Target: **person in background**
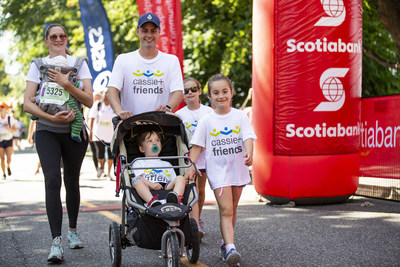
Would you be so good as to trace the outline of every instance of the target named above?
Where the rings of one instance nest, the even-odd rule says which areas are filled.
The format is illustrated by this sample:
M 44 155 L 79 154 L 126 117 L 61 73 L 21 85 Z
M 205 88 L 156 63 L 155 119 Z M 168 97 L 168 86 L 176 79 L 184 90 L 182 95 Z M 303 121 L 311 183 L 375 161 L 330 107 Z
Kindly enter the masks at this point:
M 28 135 L 27 139 L 29 144 L 32 145 L 33 148 L 34 144 L 34 137 L 36 129 L 36 120 L 30 120 L 29 128 L 28 131 Z M 41 166 L 40 159 L 37 164 L 37 167 L 34 174 L 35 175 L 39 174 Z
M 5 178 L 12 175 L 11 168 L 10 168 L 13 151 L 13 134 L 16 130 L 16 125 L 15 127 L 16 122 L 12 116 L 8 112 L 8 106 L 4 101 L 0 105 L 0 161 L 1 167 L 3 174 L 3 179 L 7 179 Z M 6 162 L 5 160 L 6 157 Z M 7 170 L 7 175 L 6 174 Z
M 186 106 L 176 112 L 176 114 L 180 116 L 185 126 L 192 135 L 194 134 L 198 124 L 199 120 L 208 113 L 213 112 L 213 109 L 205 105 L 201 104 L 200 97 L 202 93 L 202 88 L 200 82 L 194 78 L 191 77 L 184 80 L 184 98 Z M 207 178 L 206 170 L 205 153 L 205 149 L 200 154 L 196 166 L 200 171 L 201 175 L 199 175 L 196 181 L 196 187 L 198 190 L 198 202 L 199 210 L 198 214 L 200 242 L 205 234 L 204 223 L 201 219 L 201 212 L 204 204 L 205 198 L 205 189 Z
M 80 205 L 80 188 L 79 181 L 81 168 L 88 144 L 87 132 L 83 126 L 80 134 L 81 142 L 75 142 L 71 137 L 71 123 L 75 117 L 75 109 L 60 111 L 53 115 L 42 110 L 34 101 L 37 90 L 41 89 L 40 86 L 61 86 L 65 93 L 60 95 L 52 95 L 60 101 L 64 100 L 65 95 L 72 95 L 80 104 L 90 108 L 93 103 L 93 94 L 90 71 L 88 65 L 84 61 L 77 75 L 82 83 L 82 86 L 77 87 L 68 80 L 70 73 L 64 74 L 58 69 L 48 69 L 47 76 L 51 82 L 41 85 L 41 73 L 33 61 L 26 77 L 26 88 L 24 98 L 24 111 L 38 118 L 36 123 L 35 142 L 44 175 L 45 188 L 46 210 L 51 232 L 52 242 L 50 253 L 47 259 L 48 263 L 61 263 L 64 259 L 62 240 L 62 230 L 63 208 L 60 194 L 62 184 L 61 161 L 63 162 L 63 179 L 66 192 L 66 204 L 69 222 L 68 235 L 69 246 L 72 250 L 84 247 L 77 229 L 77 222 Z M 67 47 L 68 37 L 65 28 L 60 24 L 50 24 L 45 31 L 44 42 L 48 49 L 49 55 L 41 60 L 46 64 L 49 59 L 58 56 L 66 57 L 69 66 L 74 66 L 77 57 L 71 57 Z
M 13 145 L 15 149 L 21 150 L 21 139 L 25 138 L 26 133 L 25 130 L 25 126 L 23 122 L 19 121 L 19 119 L 15 117 L 13 113 L 12 114 L 13 119 L 14 117 L 15 123 L 15 130 L 13 133 Z
M 92 153 L 92 157 L 95 168 L 98 174 L 99 171 L 97 154 L 97 150 L 95 145 L 92 139 L 92 136 L 90 132 L 89 135 L 89 143 L 90 149 Z M 91 108 L 85 108 L 84 111 L 84 118 L 88 125 L 87 127 L 90 129 L 89 119 L 89 115 Z M 100 101 L 102 97 L 102 92 L 96 91 L 93 93 L 94 103 L 97 101 Z
M 210 186 L 213 191 L 218 204 L 220 220 L 220 228 L 222 236 L 222 240 L 220 246 L 220 253 L 223 260 L 230 266 L 235 266 L 241 262 L 241 256 L 236 249 L 234 242 L 234 228 L 236 223 L 237 209 L 243 188 L 247 184 L 251 181 L 248 166 L 251 166 L 253 161 L 253 141 L 257 138 L 246 114 L 242 111 L 231 107 L 234 90 L 231 80 L 226 76 L 222 74 L 216 74 L 209 79 L 208 86 L 208 96 L 216 106 L 214 112 L 208 113 L 200 120 L 193 137 L 190 142 L 192 145 L 190 152 L 190 157 L 193 162 L 197 163 L 201 151 L 206 147 L 206 153 L 207 175 Z M 195 170 L 192 165 L 186 173 L 184 177 L 190 177 L 194 175 Z
M 113 161 L 110 145 L 114 131 L 112 120 L 116 115 L 112 110 L 105 91 L 103 94 L 103 99 L 95 102 L 92 107 L 89 114 L 89 123 L 90 131 L 89 135 L 91 140 L 95 140 L 94 143 L 96 148 L 99 167 L 97 173 L 97 177 L 100 178 L 104 171 L 105 167 L 105 152 L 107 152 L 107 171 L 105 174 L 109 181 L 115 179 L 111 176 L 111 172 Z
M 139 17 L 138 24 L 136 31 L 140 41 L 140 46 L 138 50 L 132 52 L 121 54 L 116 58 L 108 86 L 107 95 L 113 110 L 121 119 L 125 119 L 133 115 L 149 111 L 174 111 L 182 101 L 183 97 L 183 85 L 181 69 L 178 58 L 174 55 L 164 53 L 156 49 L 157 42 L 160 35 L 160 20 L 154 13 L 146 13 Z

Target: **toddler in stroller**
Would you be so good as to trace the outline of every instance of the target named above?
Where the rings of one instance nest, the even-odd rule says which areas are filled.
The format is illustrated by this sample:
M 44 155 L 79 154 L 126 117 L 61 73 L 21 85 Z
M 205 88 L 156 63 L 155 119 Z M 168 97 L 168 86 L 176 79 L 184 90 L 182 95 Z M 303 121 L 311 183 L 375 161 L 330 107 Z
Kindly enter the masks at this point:
M 179 117 L 174 114 L 161 111 L 155 111 L 139 114 L 131 117 L 118 123 L 111 144 L 116 163 L 117 197 L 121 189 L 123 191 L 121 225 L 114 222 L 109 227 L 109 246 L 112 266 L 121 266 L 121 249 L 135 245 L 144 248 L 161 250 L 161 256 L 165 262 L 166 266 L 179 266 L 185 249 L 189 262 L 194 263 L 198 260 L 200 251 L 198 235 L 198 227 L 196 221 L 188 215 L 197 201 L 197 193 L 194 182 L 187 184 L 182 175 L 185 169 L 193 165 L 189 158 L 185 155 L 188 150 L 188 140 L 185 128 Z M 158 182 L 151 185 L 147 179 Z M 174 180 L 170 179 L 175 176 L 175 172 L 179 173 Z M 148 144 L 142 140 L 151 140 Z M 163 142 L 161 150 L 161 139 Z
M 169 192 L 166 198 L 167 203 L 182 203 L 183 195 L 186 183 L 186 179 L 182 175 L 177 176 L 172 168 L 172 165 L 167 161 L 159 159 L 154 159 L 154 157 L 158 157 L 161 151 L 161 141 L 162 137 L 160 132 L 152 131 L 145 131 L 140 133 L 137 140 L 140 152 L 144 153 L 144 155 L 148 159 L 136 160 L 133 165 L 133 170 L 134 176 L 131 180 L 133 187 L 138 193 L 141 198 L 147 203 L 146 207 L 153 207 L 161 204 L 160 200 L 158 200 L 159 195 L 157 194 L 153 196 L 149 190 L 160 190 L 164 189 L 169 190 L 174 190 Z M 157 169 L 151 168 L 149 167 L 157 167 Z M 159 169 L 164 167 L 168 169 Z M 141 167 L 144 169 L 139 169 Z

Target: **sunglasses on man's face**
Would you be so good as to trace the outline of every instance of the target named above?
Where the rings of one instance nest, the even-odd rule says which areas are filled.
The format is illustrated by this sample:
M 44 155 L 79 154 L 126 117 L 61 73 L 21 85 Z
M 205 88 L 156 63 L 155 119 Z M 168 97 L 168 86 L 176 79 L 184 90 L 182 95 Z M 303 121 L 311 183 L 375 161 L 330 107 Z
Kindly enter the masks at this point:
M 57 38 L 60 38 L 61 41 L 63 41 L 68 37 L 64 34 L 60 35 L 52 34 L 54 35 L 50 35 L 49 38 L 50 40 L 54 42 L 55 40 L 56 42 Z
M 184 94 L 188 94 L 189 92 L 190 91 L 194 93 L 198 91 L 199 89 L 200 91 L 200 88 L 196 86 L 195 86 L 188 88 L 184 88 Z

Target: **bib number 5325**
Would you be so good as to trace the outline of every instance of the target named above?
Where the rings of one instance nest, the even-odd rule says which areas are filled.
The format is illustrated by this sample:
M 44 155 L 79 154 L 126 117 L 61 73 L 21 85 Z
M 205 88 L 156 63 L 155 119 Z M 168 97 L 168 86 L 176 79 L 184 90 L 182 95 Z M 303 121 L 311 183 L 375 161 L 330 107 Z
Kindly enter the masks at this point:
M 69 93 L 62 87 L 56 83 L 52 82 L 44 82 L 41 88 L 40 95 L 40 103 L 45 103 L 63 105 L 69 98 Z

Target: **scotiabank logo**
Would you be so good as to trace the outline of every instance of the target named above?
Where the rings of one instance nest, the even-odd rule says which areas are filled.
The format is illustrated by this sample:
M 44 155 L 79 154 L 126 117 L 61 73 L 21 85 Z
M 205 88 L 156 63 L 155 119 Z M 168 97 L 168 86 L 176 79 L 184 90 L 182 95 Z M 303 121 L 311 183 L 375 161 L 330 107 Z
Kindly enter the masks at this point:
M 343 85 L 341 81 L 338 77 L 345 77 L 349 69 L 350 68 L 330 68 L 323 72 L 320 78 L 320 87 L 324 96 L 328 101 L 321 102 L 314 110 L 315 112 L 326 111 L 336 111 L 340 109 L 343 105 L 345 101 L 345 93 Z
M 341 25 L 344 20 L 345 20 L 346 14 L 345 6 L 344 5 L 343 0 L 321 0 L 321 3 L 323 8 L 325 12 L 328 16 L 325 16 L 319 19 L 314 25 L 315 26 L 337 26 Z

